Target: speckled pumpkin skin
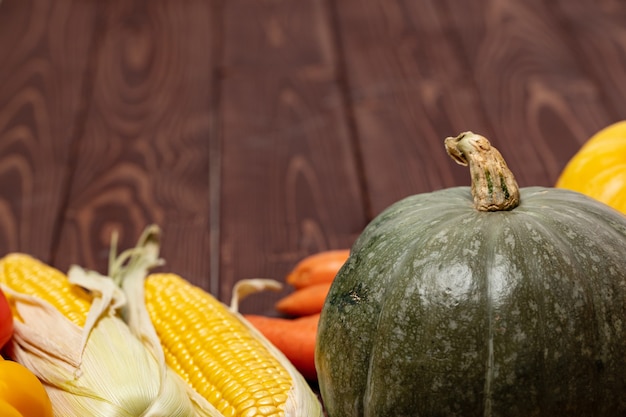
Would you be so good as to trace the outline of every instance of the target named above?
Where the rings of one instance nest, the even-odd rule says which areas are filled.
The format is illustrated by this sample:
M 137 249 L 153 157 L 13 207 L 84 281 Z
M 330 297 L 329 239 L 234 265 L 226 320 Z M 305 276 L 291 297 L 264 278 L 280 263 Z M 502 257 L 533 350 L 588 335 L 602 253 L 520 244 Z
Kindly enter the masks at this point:
M 457 187 L 405 198 L 387 209 L 369 224 L 352 248 L 351 256 L 337 275 L 326 301 L 319 324 L 316 363 L 321 394 L 329 417 L 357 416 L 568 417 L 613 417 L 626 415 L 626 216 L 582 195 L 565 190 L 535 187 L 521 188 L 521 205 L 508 212 L 480 212 L 474 209 L 469 187 Z

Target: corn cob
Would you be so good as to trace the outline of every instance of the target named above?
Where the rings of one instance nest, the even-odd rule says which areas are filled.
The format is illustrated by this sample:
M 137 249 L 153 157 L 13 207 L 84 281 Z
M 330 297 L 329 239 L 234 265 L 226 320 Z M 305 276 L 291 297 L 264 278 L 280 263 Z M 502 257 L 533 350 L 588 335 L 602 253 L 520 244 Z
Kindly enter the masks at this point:
M 116 256 L 114 240 L 108 274 L 124 289 L 130 304 L 139 300 L 161 343 L 166 363 L 173 369 L 197 392 L 225 416 L 322 416 L 321 405 L 303 377 L 282 353 L 240 315 L 200 288 L 191 284 L 175 274 L 154 274 L 148 277 L 141 273 L 137 273 L 145 259 L 156 259 L 158 255 L 160 231 L 155 225 L 145 230 L 134 251 L 128 251 Z
M 90 294 L 79 286 L 70 284 L 66 275 L 54 268 L 50 267 L 28 255 L 20 253 L 11 253 L 0 260 L 0 284 L 4 284 L 15 291 L 41 299 L 48 302 L 72 322 L 80 327 L 84 325 L 91 304 L 92 298 Z
M 244 319 L 202 289 L 173 274 L 153 274 L 148 278 L 142 277 L 141 307 L 145 308 L 159 338 L 166 362 L 190 386 L 190 390 L 199 394 L 224 416 L 322 416 L 321 405 L 304 379 L 281 353 Z M 86 321 L 93 297 L 88 292 L 69 282 L 66 275 L 24 254 L 11 254 L 0 260 L 0 283 L 18 291 L 47 301 L 75 324 L 82 327 Z M 133 261 L 133 257 L 142 257 L 142 251 L 128 251 L 131 256 L 116 256 L 113 249 L 109 269 L 110 276 L 120 287 L 125 288 L 125 267 L 121 264 L 146 261 L 141 259 Z M 128 300 L 138 300 L 137 296 L 125 290 Z M 134 267 L 135 276 L 142 267 Z
M 42 380 L 53 405 L 55 416 L 71 417 L 120 415 L 135 416 L 156 416 L 201 417 L 218 416 L 217 410 L 205 401 L 196 401 L 198 394 L 190 390 L 187 384 L 148 348 L 115 313 L 124 302 L 124 294 L 110 279 L 72 266 L 68 276 L 24 254 L 12 254 L 0 260 L 0 284 L 16 314 L 15 330 L 9 351 L 12 359 L 24 365 Z M 72 279 L 84 286 L 87 291 L 72 283 Z
M 148 278 L 148 265 L 153 265 L 158 259 L 160 230 L 157 226 L 149 226 L 141 236 L 136 247 L 116 256 L 116 239 L 113 240 L 109 263 L 109 275 L 124 291 L 129 302 L 129 310 L 152 324 L 156 339 L 160 341 L 165 362 L 185 380 L 194 392 L 198 393 L 224 416 L 322 416 L 321 404 L 303 377 L 285 356 L 233 308 L 231 309 L 200 288 L 189 283 L 175 274 L 154 274 Z M 273 287 L 265 280 L 256 279 L 237 284 L 235 293 L 243 296 L 255 291 L 254 287 Z
M 145 293 L 147 307 L 164 349 L 167 363 L 194 388 L 226 416 L 275 416 L 284 415 L 284 407 L 293 383 L 290 375 L 282 365 L 226 306 L 200 288 L 192 285 L 176 274 L 152 274 L 146 281 Z M 192 352 L 202 352 L 198 356 Z

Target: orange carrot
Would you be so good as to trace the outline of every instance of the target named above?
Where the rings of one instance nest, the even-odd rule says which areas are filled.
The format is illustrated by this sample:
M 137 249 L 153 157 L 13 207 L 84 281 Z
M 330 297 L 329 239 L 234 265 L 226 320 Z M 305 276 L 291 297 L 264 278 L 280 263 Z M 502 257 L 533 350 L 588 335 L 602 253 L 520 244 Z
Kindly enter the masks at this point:
M 287 315 L 296 316 L 305 316 L 321 312 L 327 295 L 331 286 L 331 282 L 315 284 L 298 289 L 278 300 L 275 305 L 275 309 L 279 312 Z
M 307 379 L 313 381 L 317 381 L 317 374 L 315 368 L 314 358 L 317 330 L 320 314 L 318 314 L 292 319 L 269 317 L 261 315 L 247 314 L 243 316 L 285 355 L 299 372 Z
M 318 283 L 328 282 L 332 282 L 335 276 L 350 254 L 350 249 L 337 249 L 324 251 L 308 256 L 301 260 L 286 277 L 286 282 L 298 289 Z

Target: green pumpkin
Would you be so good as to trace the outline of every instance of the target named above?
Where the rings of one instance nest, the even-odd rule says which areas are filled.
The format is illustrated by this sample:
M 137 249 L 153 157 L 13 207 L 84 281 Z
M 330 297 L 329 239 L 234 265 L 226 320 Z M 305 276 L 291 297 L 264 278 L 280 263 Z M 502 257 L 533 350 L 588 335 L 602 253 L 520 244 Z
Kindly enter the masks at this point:
M 329 417 L 353 416 L 568 417 L 613 417 L 626 415 L 626 216 L 579 193 L 558 189 L 537 187 L 519 188 L 499 153 L 485 138 L 468 132 L 446 140 L 447 151 L 458 163 L 469 164 L 473 187 L 456 187 L 408 197 L 389 207 L 368 225 L 353 246 L 351 254 L 333 282 L 320 318 L 316 351 L 316 365 L 321 395 Z

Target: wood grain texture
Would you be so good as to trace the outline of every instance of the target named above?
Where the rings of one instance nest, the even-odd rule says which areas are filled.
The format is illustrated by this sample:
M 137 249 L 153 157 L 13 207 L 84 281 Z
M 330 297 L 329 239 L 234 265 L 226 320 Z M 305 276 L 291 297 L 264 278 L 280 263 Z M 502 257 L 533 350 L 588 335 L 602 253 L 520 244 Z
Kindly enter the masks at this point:
M 68 184 L 74 140 L 81 125 L 82 97 L 85 70 L 95 28 L 93 8 L 87 2 L 66 0 L 50 1 L 4 0 L 0 5 L 0 253 L 19 251 L 28 253 L 47 262 L 51 261 L 53 249 L 56 244 L 59 220 L 63 213 Z
M 567 161 L 591 135 L 608 124 L 626 118 L 626 5 L 616 0 L 478 0 L 470 2 L 427 0 L 186 0 L 3 0 L 0 4 L 0 254 L 21 249 L 66 270 L 71 262 L 104 271 L 112 230 L 119 230 L 121 248 L 131 247 L 147 223 L 161 224 L 166 267 L 228 301 L 233 284 L 240 279 L 261 276 L 280 279 L 304 256 L 324 249 L 350 246 L 369 220 L 389 205 L 407 195 L 469 183 L 468 170 L 453 163 L 445 153 L 443 139 L 469 129 L 485 135 L 501 150 L 521 185 L 551 185 Z M 245 312 L 270 312 L 279 294 L 266 294 L 243 302 Z
M 351 103 L 356 120 L 360 146 L 363 154 L 367 187 L 372 205 L 371 215 L 375 215 L 394 202 L 409 195 L 461 184 L 468 184 L 469 174 L 447 156 L 443 144 L 444 138 L 469 130 L 488 133 L 489 129 L 471 78 L 467 77 L 468 69 L 458 58 L 457 46 L 453 41 L 452 30 L 440 16 L 434 1 L 412 2 L 408 1 L 358 0 L 336 1 L 336 12 L 350 89 Z
M 613 121 L 626 120 L 626 87 L 624 83 L 626 76 L 626 17 L 626 3 L 616 0 L 606 0 L 600 1 L 588 0 L 570 1 L 563 0 L 549 3 L 555 6 L 554 13 L 560 16 L 567 33 L 567 39 L 575 50 L 578 65 L 599 85 L 599 94 L 605 101 Z
M 63 224 L 58 264 L 65 266 L 75 261 L 105 272 L 111 233 L 118 230 L 121 249 L 132 247 L 146 224 L 155 223 L 163 228 L 162 255 L 167 263 L 166 268 L 205 288 L 209 288 L 209 152 L 213 138 L 211 134 L 212 96 L 212 13 L 207 1 L 123 1 L 98 2 L 102 25 L 92 76 L 92 88 L 84 133 L 80 138 L 75 171 L 72 176 L 68 207 Z
M 461 59 L 473 78 L 494 136 L 491 141 L 498 146 L 515 174 L 521 186 L 536 185 L 553 185 L 568 159 L 592 133 L 611 122 L 611 115 L 604 101 L 595 78 L 586 73 L 580 64 L 577 45 L 569 41 L 561 19 L 545 1 L 537 0 L 522 2 L 511 0 L 480 0 L 471 4 L 447 1 L 444 15 L 451 19 L 449 24 L 457 29 L 457 37 L 463 49 Z
M 336 6 L 360 141 L 365 160 L 367 183 L 374 214 L 404 196 L 454 185 L 467 185 L 469 180 L 459 167 L 452 167 L 440 144 L 444 137 L 469 130 L 485 135 L 502 151 L 521 185 L 552 185 L 568 160 L 586 139 L 598 129 L 615 119 L 615 113 L 607 107 L 596 77 L 588 73 L 577 55 L 580 41 L 570 37 L 563 26 L 563 18 L 541 1 L 521 2 L 505 0 L 487 0 L 476 3 L 441 2 L 374 1 L 336 2 Z
M 334 46 L 324 3 L 316 0 L 290 1 L 233 0 L 224 3 L 224 76 L 221 83 L 222 186 L 221 243 L 222 262 L 220 297 L 229 300 L 232 284 L 239 279 L 261 276 L 281 280 L 297 261 L 308 254 L 326 249 L 350 246 L 364 225 L 364 216 L 355 162 L 340 89 L 337 84 Z M 244 311 L 272 312 L 272 304 L 278 294 L 268 294 L 263 297 L 252 297 L 241 306 Z

